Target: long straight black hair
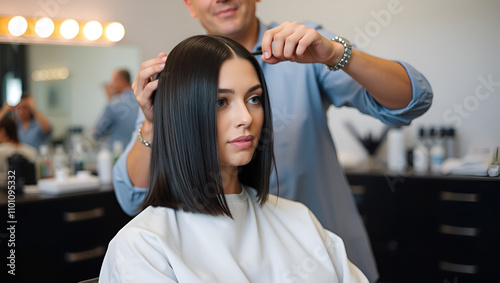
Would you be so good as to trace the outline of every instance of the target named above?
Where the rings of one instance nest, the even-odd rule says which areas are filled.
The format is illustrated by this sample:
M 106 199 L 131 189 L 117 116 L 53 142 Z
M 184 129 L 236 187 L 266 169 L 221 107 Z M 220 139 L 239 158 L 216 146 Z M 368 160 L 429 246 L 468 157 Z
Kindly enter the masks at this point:
M 262 86 L 262 104 L 264 112 L 264 121 L 258 146 L 250 162 L 238 169 L 239 182 L 256 189 L 260 205 L 264 204 L 269 193 L 270 174 L 275 167 L 273 144 L 272 116 L 267 87 L 260 65 L 250 52 L 237 42 L 225 37 L 203 35 L 190 37 L 177 45 L 168 56 L 165 67 L 159 77 L 158 88 L 152 98 L 154 107 L 154 121 L 149 190 L 142 207 L 155 206 L 169 207 L 197 213 L 232 216 L 224 196 L 217 144 L 217 126 L 216 122 L 219 72 L 223 62 L 231 58 L 238 57 L 249 61 L 255 69 Z

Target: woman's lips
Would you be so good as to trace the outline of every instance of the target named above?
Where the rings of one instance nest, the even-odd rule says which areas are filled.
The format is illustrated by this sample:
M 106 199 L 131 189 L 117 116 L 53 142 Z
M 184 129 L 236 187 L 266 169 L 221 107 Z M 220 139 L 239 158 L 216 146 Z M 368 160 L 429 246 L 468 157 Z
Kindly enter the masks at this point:
M 230 141 L 228 143 L 234 147 L 238 148 L 239 149 L 247 149 L 251 147 L 253 143 L 254 137 L 251 135 L 247 135 L 245 136 L 241 136 Z

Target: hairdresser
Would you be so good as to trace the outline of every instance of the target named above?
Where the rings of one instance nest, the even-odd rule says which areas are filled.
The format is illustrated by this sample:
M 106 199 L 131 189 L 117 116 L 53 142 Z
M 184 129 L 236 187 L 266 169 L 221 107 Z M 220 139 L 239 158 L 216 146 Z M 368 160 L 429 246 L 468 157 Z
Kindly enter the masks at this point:
M 368 237 L 355 205 L 342 169 L 339 164 L 331 134 L 328 127 L 326 112 L 330 105 L 355 107 L 361 112 L 372 116 L 389 125 L 407 125 L 415 118 L 423 114 L 430 107 L 433 94 L 429 84 L 422 74 L 405 62 L 387 60 L 369 55 L 353 48 L 348 39 L 325 30 L 315 22 L 268 24 L 259 21 L 256 14 L 256 0 L 223 1 L 205 0 L 184 0 L 191 17 L 197 18 L 209 35 L 223 35 L 235 40 L 253 52 L 261 51 L 263 55 L 257 55 L 268 83 L 274 119 L 275 152 L 280 186 L 276 193 L 275 178 L 271 180 L 271 193 L 306 204 L 318 218 L 322 225 L 340 236 L 344 240 L 348 256 L 355 265 L 359 267 L 371 282 L 376 282 L 378 274 Z M 114 185 L 117 198 L 124 211 L 131 215 L 137 214 L 146 194 L 148 183 L 151 149 L 148 145 L 153 137 L 153 112 L 151 96 L 158 83 L 149 79 L 163 69 L 166 58 L 166 53 L 159 53 L 159 57 L 143 62 L 133 85 L 134 93 L 142 109 L 136 124 L 140 134 L 135 133 L 129 145 L 114 168 Z

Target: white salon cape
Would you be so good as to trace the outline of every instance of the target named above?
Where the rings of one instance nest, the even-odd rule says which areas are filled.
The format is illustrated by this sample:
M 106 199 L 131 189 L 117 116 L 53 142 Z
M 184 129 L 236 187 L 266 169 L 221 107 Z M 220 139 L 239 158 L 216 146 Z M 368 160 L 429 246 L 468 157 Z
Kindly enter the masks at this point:
M 120 230 L 110 243 L 102 265 L 99 282 L 183 282 L 187 283 L 208 282 L 228 283 L 251 282 L 265 283 L 292 282 L 369 282 L 362 272 L 348 260 L 343 242 L 340 237 L 324 229 L 310 210 L 301 204 L 271 195 L 263 207 L 259 206 L 255 190 L 244 187 L 241 194 L 225 195 L 233 218 L 192 213 L 163 207 L 148 207 Z

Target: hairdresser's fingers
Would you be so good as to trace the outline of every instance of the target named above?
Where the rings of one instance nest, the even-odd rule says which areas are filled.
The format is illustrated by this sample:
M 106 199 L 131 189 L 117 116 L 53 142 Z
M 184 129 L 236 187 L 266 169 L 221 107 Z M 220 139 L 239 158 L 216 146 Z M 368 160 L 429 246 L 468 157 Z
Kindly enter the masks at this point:
M 262 59 L 266 62 L 272 64 L 284 61 L 294 61 L 302 63 L 323 63 L 328 62 L 333 57 L 334 53 L 333 45 L 331 41 L 324 37 L 315 30 L 297 22 L 285 22 L 279 26 L 266 32 L 264 35 L 262 47 L 263 54 Z
M 137 100 L 144 114 L 146 120 L 150 121 L 151 123 L 153 122 L 154 112 L 153 104 L 151 98 L 151 94 L 157 89 L 158 85 L 158 80 L 154 80 L 154 81 L 149 82 L 145 87 L 143 91 L 143 95 L 139 97 L 137 97 Z
M 163 70 L 165 63 L 167 55 L 162 52 L 156 58 L 148 60 L 142 63 L 139 71 L 132 86 L 136 100 L 137 100 L 147 120 L 152 122 L 153 118 L 153 107 L 151 99 L 152 94 L 156 89 L 158 85 L 158 80 L 152 80 L 152 77 Z
M 308 28 L 300 34 L 300 38 L 297 42 L 296 46 L 293 51 L 294 52 L 298 62 L 307 63 L 315 63 L 315 55 L 316 55 L 315 51 L 316 47 L 320 41 L 318 40 L 320 35 L 313 29 Z
M 273 56 L 283 61 L 287 60 L 292 61 L 296 61 L 297 57 L 296 50 L 300 42 L 304 37 L 311 29 L 304 25 L 296 22 L 291 23 L 285 23 L 281 31 L 275 34 L 273 43 L 272 48 Z
M 263 43 L 262 47 L 264 60 L 269 63 L 276 63 L 270 61 L 297 61 L 297 56 L 296 49 L 306 35 L 307 37 L 311 29 L 304 25 L 296 22 L 284 22 L 279 26 L 268 31 L 264 35 Z
M 280 25 L 276 27 L 266 31 L 263 36 L 261 47 L 262 49 L 262 59 L 266 62 L 270 64 L 274 64 L 280 62 L 277 58 L 273 56 L 273 52 L 272 48 L 274 43 L 275 45 L 274 38 L 275 40 L 275 35 L 282 31 L 284 28 L 289 22 L 285 22 Z
M 136 98 L 143 95 L 143 90 L 150 81 L 152 77 L 158 73 L 163 70 L 164 66 L 167 56 L 163 51 L 157 57 L 146 61 L 142 63 L 139 71 L 136 77 L 132 86 L 133 91 Z
M 264 35 L 265 39 L 262 46 L 263 54 L 263 60 L 271 64 L 283 61 L 297 61 L 298 57 L 296 50 L 300 42 L 310 29 L 306 26 L 296 22 L 291 23 L 289 22 L 284 22 L 279 26 L 266 32 Z M 272 39 L 271 43 L 267 42 Z

